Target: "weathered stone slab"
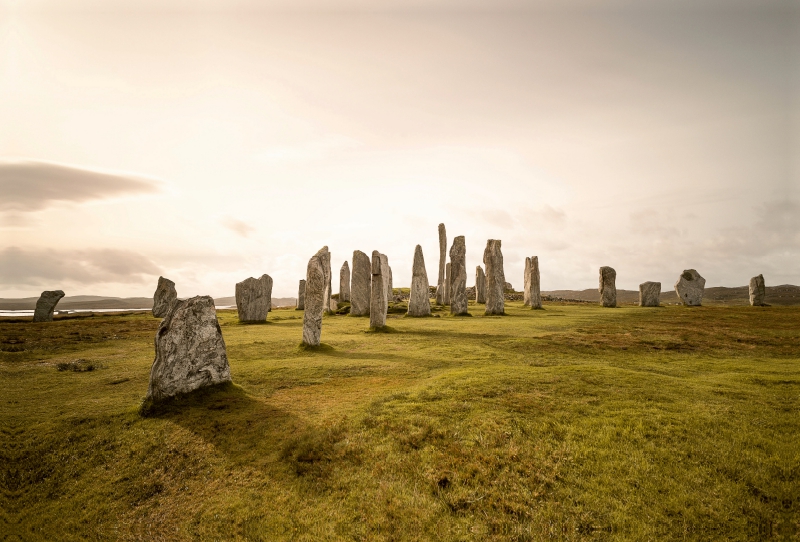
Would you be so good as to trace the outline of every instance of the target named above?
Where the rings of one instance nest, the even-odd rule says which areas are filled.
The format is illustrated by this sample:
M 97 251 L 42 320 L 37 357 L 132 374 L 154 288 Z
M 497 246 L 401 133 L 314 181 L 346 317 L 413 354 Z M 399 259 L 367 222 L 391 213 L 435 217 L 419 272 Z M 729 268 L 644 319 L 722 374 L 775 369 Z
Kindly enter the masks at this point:
M 526 257 L 524 276 L 524 283 L 523 300 L 525 306 L 529 306 L 533 309 L 542 309 L 542 302 L 540 290 L 540 276 L 538 262 L 538 256 L 531 257 Z
M 172 303 L 177 300 L 177 294 L 174 282 L 163 277 L 159 277 L 158 284 L 153 297 L 154 300 L 152 312 L 153 316 L 158 318 L 162 318 L 166 316 Z
M 387 293 L 387 303 L 392 301 L 394 297 L 393 292 L 393 287 L 392 270 L 388 263 L 388 257 L 387 260 L 387 265 L 385 269 L 386 270 L 385 277 L 386 275 Z
M 437 286 L 435 301 L 437 305 L 442 305 L 446 303 L 445 298 L 446 259 L 447 245 L 447 240 L 445 226 L 442 222 L 438 225 L 439 247 L 439 262 Z
M 693 268 L 688 270 L 684 270 L 674 287 L 679 299 L 687 306 L 701 306 L 704 291 L 705 279 Z
M 486 304 L 486 277 L 483 270 L 482 266 L 476 266 L 476 288 L 475 286 L 476 303 Z
M 258 279 L 251 277 L 235 285 L 235 298 L 239 320 L 242 322 L 261 322 L 265 321 L 271 308 L 271 296 L 273 284 L 273 280 L 269 275 L 265 274 Z
M 351 289 L 350 282 L 350 270 L 349 265 L 347 261 L 345 261 L 342 266 L 340 270 L 340 284 L 339 301 L 344 302 L 350 302 L 350 293 Z
M 155 358 L 151 370 L 147 398 L 156 401 L 195 390 L 204 387 L 230 382 L 231 378 L 225 344 L 216 315 L 214 300 L 209 296 L 198 296 L 185 300 L 175 301 L 160 324 L 155 339 Z
M 388 306 L 388 302 L 386 298 L 387 290 L 384 280 L 384 270 L 388 265 L 388 261 L 385 256 L 381 254 L 377 251 L 373 251 L 371 265 L 372 283 L 370 305 L 370 328 L 383 328 L 386 324 L 386 318 Z
M 486 300 L 485 315 L 500 315 L 504 314 L 504 292 L 506 283 L 504 274 L 503 259 L 501 248 L 501 240 L 488 239 L 483 258 L 483 262 L 485 266 L 486 278 Z
M 430 291 L 422 249 L 418 244 L 415 249 L 412 271 L 412 279 L 407 314 L 410 316 L 429 316 L 431 313 L 430 300 Z
M 444 287 L 443 304 L 449 305 L 451 301 L 451 287 L 452 267 L 450 262 L 447 262 L 445 268 L 445 278 Z
M 749 297 L 751 306 L 765 306 L 765 283 L 763 275 L 762 274 L 751 278 L 749 284 Z
M 660 303 L 661 282 L 653 282 L 647 281 L 639 285 L 639 305 L 642 307 L 658 307 Z
M 350 295 L 351 303 L 350 316 L 365 316 L 370 314 L 371 268 L 370 258 L 363 252 L 356 250 L 353 254 L 353 264 L 351 280 L 351 288 Z
M 325 246 L 318 251 L 316 255 L 319 256 L 321 264 L 323 265 L 324 278 L 325 282 L 324 299 L 324 314 L 330 314 L 334 311 L 331 310 L 332 290 L 331 255 L 327 246 Z
M 43 291 L 37 301 L 33 317 L 33 322 L 46 322 L 53 321 L 53 315 L 55 308 L 58 303 L 66 294 L 61 290 L 57 290 L 55 291 Z
M 308 263 L 305 290 L 305 308 L 303 318 L 303 328 L 302 343 L 308 346 L 316 346 L 320 345 L 323 313 L 330 304 L 326 297 L 326 280 L 324 264 L 324 255 L 319 252 L 311 257 Z
M 616 288 L 615 286 L 616 272 L 612 267 L 604 266 L 599 269 L 599 291 L 601 295 L 601 303 L 603 307 L 611 308 L 616 307 L 617 301 Z
M 466 282 L 467 278 L 466 269 L 466 259 L 465 236 L 456 236 L 454 240 L 453 244 L 449 252 L 450 260 L 450 289 L 449 293 L 450 299 L 450 312 L 454 315 L 464 315 L 468 314 L 468 301 L 466 291 Z
M 305 294 L 306 280 L 302 278 L 299 283 L 297 302 L 296 309 L 299 310 L 304 310 L 305 306 Z

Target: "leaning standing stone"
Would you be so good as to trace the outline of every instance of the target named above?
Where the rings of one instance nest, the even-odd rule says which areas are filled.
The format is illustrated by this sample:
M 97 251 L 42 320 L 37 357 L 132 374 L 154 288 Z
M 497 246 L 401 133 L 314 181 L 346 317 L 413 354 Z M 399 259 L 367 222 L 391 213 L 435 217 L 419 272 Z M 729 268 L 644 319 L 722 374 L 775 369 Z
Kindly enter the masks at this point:
M 505 279 L 503 265 L 503 258 L 501 250 L 501 240 L 495 240 L 489 239 L 484 252 L 483 261 L 486 268 L 486 302 L 485 315 L 500 315 L 504 314 L 504 299 Z
M 542 303 L 540 289 L 540 276 L 538 262 L 538 255 L 531 257 L 526 257 L 524 280 L 524 288 L 523 297 L 525 306 L 529 306 L 533 309 L 542 309 Z
M 601 295 L 601 300 L 602 306 L 611 308 L 616 307 L 616 289 L 615 285 L 616 273 L 614 269 L 607 266 L 602 266 L 599 271 L 599 291 Z
M 159 277 L 157 288 L 153 296 L 154 300 L 152 312 L 154 317 L 161 318 L 165 317 L 172 303 L 177 300 L 177 294 L 174 282 L 163 277 Z
M 251 277 L 235 285 L 235 297 L 239 321 L 244 322 L 261 322 L 265 321 L 271 308 L 271 296 L 273 284 L 273 280 L 269 275 L 265 274 L 258 279 Z
M 684 270 L 674 287 L 678 296 L 685 306 L 701 306 L 704 291 L 705 279 L 694 269 Z
M 299 310 L 304 310 L 305 306 L 305 294 L 306 280 L 302 279 L 299 282 L 298 295 L 296 309 Z
M 476 284 L 475 288 L 476 298 L 476 303 L 486 304 L 486 278 L 482 266 L 476 266 Z
M 371 280 L 372 284 L 370 306 L 370 327 L 378 329 L 386 326 L 386 318 L 388 305 L 386 298 L 387 289 L 384 280 L 383 269 L 388 265 L 386 257 L 377 251 L 373 251 L 372 255 L 371 270 Z
M 44 322 L 53 321 L 53 314 L 56 306 L 61 299 L 65 296 L 64 292 L 60 290 L 54 291 L 44 291 L 42 293 L 37 301 L 33 317 L 33 322 Z
M 186 300 L 176 301 L 160 324 L 155 339 L 156 354 L 151 371 L 147 398 L 153 401 L 157 401 L 204 387 L 231 381 L 230 370 L 224 341 L 216 315 L 214 300 L 209 296 L 198 296 Z
M 445 226 L 442 222 L 438 227 L 440 253 L 439 251 L 439 260 L 438 277 L 435 301 L 438 305 L 445 304 L 445 288 L 446 260 L 447 240 Z
M 648 282 L 650 281 L 640 284 L 639 289 L 639 305 L 643 307 L 658 307 L 660 303 L 661 282 Z
M 749 297 L 751 306 L 765 306 L 765 282 L 762 274 L 757 276 L 750 279 L 749 286 Z
M 323 259 L 319 252 L 308 261 L 305 293 L 305 309 L 303 317 L 303 344 L 309 346 L 316 346 L 320 344 L 322 322 L 326 304 L 325 294 L 326 288 L 326 280 Z
M 350 302 L 350 272 L 349 265 L 347 261 L 345 261 L 342 266 L 340 270 L 340 284 L 339 301 L 344 302 Z
M 465 255 L 466 253 L 464 236 L 456 236 L 449 252 L 450 260 L 450 286 L 449 290 L 450 300 L 450 312 L 454 315 L 464 315 L 468 314 L 468 306 L 466 290 L 466 262 Z
M 410 316 L 429 316 L 431 313 L 429 284 L 426 271 L 423 253 L 420 245 L 417 245 L 415 249 L 412 271 L 412 280 L 407 314 Z
M 356 250 L 353 254 L 353 264 L 350 295 L 351 305 L 350 316 L 365 316 L 370 314 L 371 269 L 371 265 L 369 257 L 363 252 Z

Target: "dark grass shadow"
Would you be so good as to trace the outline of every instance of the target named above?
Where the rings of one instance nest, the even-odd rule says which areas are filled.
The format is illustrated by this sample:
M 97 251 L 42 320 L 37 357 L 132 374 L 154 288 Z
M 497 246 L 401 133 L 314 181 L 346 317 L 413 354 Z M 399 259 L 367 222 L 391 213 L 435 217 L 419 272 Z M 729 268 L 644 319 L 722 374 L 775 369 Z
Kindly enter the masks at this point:
M 383 326 L 379 327 L 371 327 L 363 332 L 365 333 L 372 334 L 372 333 L 395 334 L 403 333 L 395 328 L 388 326 Z
M 321 353 L 330 354 L 335 352 L 335 348 L 332 346 L 325 343 L 321 343 L 318 345 L 309 345 L 304 343 L 300 343 L 297 348 L 299 352 L 310 353 Z

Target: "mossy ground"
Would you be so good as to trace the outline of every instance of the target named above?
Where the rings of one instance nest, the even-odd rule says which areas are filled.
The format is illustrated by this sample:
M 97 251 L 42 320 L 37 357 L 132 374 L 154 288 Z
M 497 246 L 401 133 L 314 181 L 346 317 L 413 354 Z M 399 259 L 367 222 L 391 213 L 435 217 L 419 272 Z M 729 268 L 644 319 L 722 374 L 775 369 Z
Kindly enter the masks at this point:
M 239 325 L 234 311 L 219 312 L 235 384 L 196 393 L 138 414 L 148 383 L 157 320 L 145 314 L 60 319 L 47 324 L 0 322 L 2 495 L 0 530 L 20 539 L 277 540 L 505 540 L 576 539 L 619 540 L 800 538 L 800 309 L 791 307 L 751 308 L 617 308 L 550 304 L 542 311 L 525 310 L 520 303 L 508 303 L 506 317 L 482 317 L 482 307 L 469 306 L 474 318 L 454 318 L 439 309 L 433 318 L 406 318 L 392 311 L 387 322 L 392 333 L 368 333 L 368 318 L 325 316 L 321 349 L 300 348 L 302 311 L 274 310 L 265 325 Z M 94 370 L 57 370 L 66 365 Z

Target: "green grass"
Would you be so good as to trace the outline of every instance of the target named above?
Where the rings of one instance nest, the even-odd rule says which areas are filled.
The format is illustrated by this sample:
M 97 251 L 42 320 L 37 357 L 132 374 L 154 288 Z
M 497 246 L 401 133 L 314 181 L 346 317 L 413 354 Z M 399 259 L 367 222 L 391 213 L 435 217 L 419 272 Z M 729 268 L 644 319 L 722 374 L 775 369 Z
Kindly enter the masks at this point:
M 474 318 L 451 317 L 445 308 L 430 318 L 409 318 L 390 312 L 385 333 L 368 332 L 369 318 L 325 316 L 321 348 L 301 348 L 302 311 L 275 310 L 265 325 L 240 325 L 233 311 L 219 312 L 234 383 L 179 398 L 140 416 L 138 411 L 147 388 L 157 320 L 144 314 L 65 318 L 43 324 L 0 321 L 2 495 L 0 529 L 13 539 L 284 540 L 519 540 L 570 539 L 626 540 L 800 538 L 800 308 L 601 308 L 594 306 L 552 304 L 537 312 L 509 302 L 506 317 L 483 317 L 482 307 L 469 306 Z

